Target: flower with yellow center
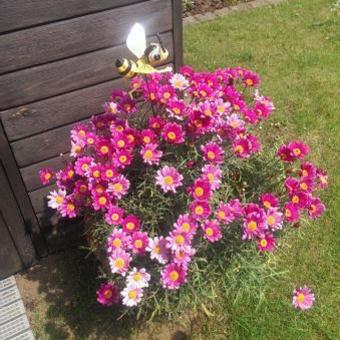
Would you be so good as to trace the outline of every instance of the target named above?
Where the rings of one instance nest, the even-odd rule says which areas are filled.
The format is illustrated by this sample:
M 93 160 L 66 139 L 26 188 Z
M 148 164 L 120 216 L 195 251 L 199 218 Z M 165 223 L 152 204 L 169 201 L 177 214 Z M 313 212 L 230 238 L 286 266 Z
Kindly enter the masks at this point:
M 167 137 L 171 140 L 175 140 L 176 138 L 176 134 L 173 132 L 168 132 Z
M 210 151 L 208 151 L 207 155 L 208 159 L 212 160 L 215 159 L 216 156 L 214 152 Z
M 255 231 L 257 227 L 257 223 L 254 221 L 250 221 L 248 224 L 248 229 L 251 231 Z
M 172 185 L 174 182 L 173 178 L 170 176 L 165 176 L 164 179 L 164 183 L 168 185 Z
M 201 197 L 204 193 L 204 189 L 201 187 L 196 187 L 194 191 L 196 195 L 196 196 Z
M 125 141 L 123 140 L 119 140 L 117 143 L 118 147 L 123 148 L 125 145 Z
M 104 205 L 108 202 L 107 201 L 106 197 L 102 196 L 103 197 L 100 197 L 98 201 L 100 205 Z
M 205 233 L 208 237 L 213 236 L 214 233 L 212 228 L 208 227 L 207 229 L 206 227 Z
M 138 239 L 138 241 L 137 239 L 134 243 L 134 246 L 138 249 L 142 248 L 143 246 L 143 242 L 142 241 Z
M 153 152 L 150 150 L 146 150 L 145 154 L 144 152 L 144 157 L 145 159 L 150 160 L 153 156 Z
M 179 273 L 176 271 L 174 270 L 170 272 L 169 277 L 171 281 L 177 281 L 179 278 Z
M 261 239 L 260 244 L 262 247 L 266 247 L 268 243 L 266 239 Z

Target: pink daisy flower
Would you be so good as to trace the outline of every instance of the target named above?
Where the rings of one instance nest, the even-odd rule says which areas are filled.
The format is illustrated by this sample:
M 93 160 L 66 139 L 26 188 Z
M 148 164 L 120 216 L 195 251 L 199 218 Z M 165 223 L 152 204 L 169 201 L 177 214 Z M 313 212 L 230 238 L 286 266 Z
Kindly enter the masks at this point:
M 190 204 L 189 208 L 192 214 L 193 218 L 194 218 L 197 220 L 203 220 L 209 217 L 211 213 L 211 208 L 208 202 L 206 201 L 202 201 L 196 200 Z
M 91 181 L 97 181 L 97 182 L 101 180 L 101 177 L 102 167 L 100 164 L 92 163 L 91 164 L 86 173 L 87 177 L 89 177 Z
M 108 224 L 117 226 L 122 224 L 123 220 L 123 218 L 124 210 L 116 206 L 113 205 L 109 207 L 109 208 L 105 215 L 105 220 Z
M 306 144 L 301 141 L 293 141 L 288 144 L 288 148 L 291 152 L 293 157 L 295 158 L 302 159 L 309 153 L 309 148 Z
M 167 112 L 168 112 L 170 117 L 174 117 L 180 120 L 184 120 L 183 119 L 186 115 L 186 106 L 183 100 L 172 100 L 167 103 Z
M 260 200 L 260 201 L 265 209 L 275 208 L 279 206 L 279 202 L 278 198 L 274 195 L 269 193 L 265 193 L 261 195 Z
M 177 188 L 183 185 L 182 184 L 183 177 L 174 167 L 170 167 L 166 166 L 161 169 L 157 171 L 156 182 L 156 184 L 160 186 L 165 193 L 169 191 L 176 193 L 176 188 Z
M 90 166 L 94 160 L 92 157 L 85 156 L 77 159 L 75 163 L 75 171 L 78 175 L 83 176 L 85 176 Z
M 299 182 L 296 178 L 290 177 L 289 177 L 285 180 L 284 185 L 289 194 L 291 194 L 297 191 L 298 191 L 299 187 Z
M 299 208 L 301 209 L 306 208 L 309 206 L 310 202 L 310 196 L 308 193 L 304 192 L 294 192 L 291 197 L 291 201 Z
M 165 119 L 160 116 L 153 116 L 148 119 L 149 127 L 153 129 L 156 133 L 159 133 L 165 124 Z
M 314 190 L 316 184 L 314 180 L 310 178 L 301 178 L 299 184 L 300 191 L 301 190 L 305 192 L 310 192 Z
M 176 123 L 168 123 L 166 124 L 165 124 L 162 130 L 162 135 L 165 141 L 172 144 L 180 144 L 184 142 L 184 133 L 182 129 L 181 125 L 180 125 Z
M 74 218 L 77 216 L 78 210 L 75 202 L 73 198 L 69 197 L 66 196 L 63 201 L 63 202 L 59 207 L 58 205 L 58 210 L 61 214 L 63 217 Z
M 224 156 L 224 152 L 222 148 L 217 144 L 216 143 L 211 141 L 211 142 L 201 146 L 201 151 L 202 149 L 203 155 L 205 160 L 212 163 L 219 164 L 223 163 Z
M 163 152 L 159 150 L 157 150 L 158 146 L 158 144 L 157 144 L 150 143 L 145 146 L 141 148 L 140 153 L 143 159 L 144 163 L 146 163 L 150 165 L 157 164 L 155 165 L 159 165 L 160 160 L 163 154 Z
M 311 219 L 314 219 L 320 217 L 325 211 L 325 206 L 321 201 L 319 198 L 313 198 L 310 200 L 310 204 L 308 208 L 308 214 Z
M 269 208 L 266 212 L 266 221 L 268 226 L 271 230 L 275 230 L 282 229 L 283 223 L 283 216 L 282 212 L 279 211 L 278 208 Z
M 221 181 L 222 174 L 222 170 L 218 166 L 210 164 L 206 164 L 202 169 L 202 174 L 203 174 L 202 178 L 208 180 L 210 184 L 210 186 L 212 190 L 216 190 L 219 188 Z
M 242 81 L 244 85 L 244 86 L 251 87 L 256 87 L 259 85 L 260 81 L 260 79 L 258 75 L 250 71 L 245 71 L 243 75 L 243 79 Z
M 111 205 L 111 201 L 109 195 L 105 192 L 104 192 L 100 194 L 92 194 L 92 201 L 93 199 L 92 205 L 94 209 L 94 210 L 98 211 L 99 210 L 103 210 L 108 209 Z
M 150 258 L 153 259 L 157 260 L 160 264 L 165 264 L 168 262 L 170 253 L 168 248 L 166 247 L 167 243 L 167 242 L 164 237 L 159 237 L 151 238 L 150 237 L 148 246 L 146 249 L 150 254 Z
M 87 132 L 86 135 L 85 140 L 85 144 L 89 147 L 94 146 L 96 143 L 98 139 L 97 135 L 95 133 L 91 132 Z
M 130 182 L 123 175 L 119 175 L 113 179 L 111 183 L 109 183 L 108 190 L 109 193 L 110 191 L 113 195 L 115 197 L 119 199 L 126 195 L 130 186 Z
M 293 202 L 288 202 L 290 203 L 286 203 L 284 207 L 284 216 L 286 221 L 291 222 L 295 222 L 299 220 L 300 216 L 298 208 Z
M 185 268 L 187 268 L 189 263 L 191 262 L 192 258 L 195 254 L 196 253 L 195 249 L 191 246 L 189 245 L 187 245 L 181 249 L 176 251 L 172 253 L 173 261 L 176 264 Z
M 189 82 L 188 81 L 183 75 L 179 73 L 175 73 L 171 78 L 169 81 L 170 83 L 173 87 L 174 88 L 179 90 L 183 90 L 189 86 Z
M 123 250 L 128 246 L 130 239 L 129 235 L 124 232 L 123 230 L 114 228 L 116 229 L 113 229 L 107 240 L 107 251 L 109 254 L 113 252 L 118 249 L 122 249 Z
M 98 156 L 100 157 L 104 157 L 109 156 L 112 152 L 112 147 L 110 141 L 105 139 L 100 139 L 96 144 L 96 151 Z
M 168 237 L 166 237 L 167 244 L 166 246 L 173 251 L 176 251 L 182 249 L 187 245 L 191 243 L 192 238 L 192 234 L 187 233 L 176 230 L 170 232 Z
M 145 252 L 149 242 L 148 234 L 146 232 L 142 232 L 138 231 L 132 234 L 130 246 L 131 250 L 136 254 L 141 254 Z
M 45 185 L 49 184 L 54 177 L 54 174 L 53 169 L 49 168 L 39 169 L 39 174 L 40 182 L 44 185 Z
M 149 283 L 151 277 L 149 273 L 148 274 L 145 268 L 138 269 L 134 267 L 129 273 L 126 280 L 127 286 L 139 288 L 144 288 L 149 286 L 148 281 Z
M 233 142 L 232 147 L 234 154 L 239 158 L 247 158 L 250 156 L 251 152 L 251 150 L 249 142 L 247 138 L 238 138 Z
M 122 303 L 126 306 L 131 307 L 135 306 L 139 303 L 141 302 L 143 295 L 143 290 L 132 285 L 127 285 L 129 286 L 125 287 L 121 293 L 122 298 Z
M 132 258 L 130 254 L 125 251 L 121 249 L 115 249 L 117 250 L 113 251 L 109 257 L 109 261 L 110 267 L 112 274 L 117 273 L 121 275 L 125 276 L 126 273 L 132 260 Z
M 206 180 L 201 178 L 199 178 L 195 180 L 193 185 L 191 188 L 191 193 L 194 198 L 194 199 L 201 200 L 205 200 L 209 199 L 212 195 L 212 193 L 209 181 Z
M 109 164 L 106 164 L 101 170 L 101 178 L 102 180 L 110 182 L 112 179 L 118 175 L 118 173 L 116 169 L 113 165 Z
M 48 201 L 48 207 L 50 207 L 53 209 L 59 209 L 60 207 L 64 202 L 66 195 L 66 191 L 61 189 L 57 190 L 59 191 L 51 191 L 47 197 Z
M 174 225 L 175 230 L 180 232 L 187 233 L 191 235 L 195 235 L 197 228 L 197 224 L 193 218 L 188 214 L 183 214 L 185 215 L 180 215 Z
M 229 204 L 225 204 L 221 202 L 218 206 L 215 212 L 215 218 L 219 221 L 224 224 L 228 224 L 234 221 L 235 220 L 235 216 Z
M 143 145 L 146 145 L 151 143 L 155 143 L 157 140 L 157 136 L 153 130 L 149 129 L 145 129 L 141 131 L 141 133 L 140 137 Z
M 316 169 L 316 173 L 318 181 L 319 187 L 322 189 L 324 189 L 328 187 L 328 179 L 327 172 L 324 170 L 320 169 Z
M 111 142 L 112 144 L 115 149 L 124 149 L 128 147 L 129 143 L 127 136 L 124 133 L 120 132 L 115 132 L 113 135 L 113 139 L 112 137 Z
M 132 163 L 132 156 L 130 151 L 126 150 L 121 150 L 116 153 L 113 160 L 116 166 L 120 168 L 124 168 Z
M 262 252 L 268 251 L 272 251 L 274 250 L 276 245 L 276 241 L 274 237 L 271 233 L 266 232 L 266 233 L 260 235 L 258 240 L 257 242 L 258 250 Z
M 102 283 L 96 293 L 97 295 L 97 301 L 101 304 L 105 306 L 111 306 L 118 303 L 120 299 L 120 294 L 118 285 L 111 282 L 105 282 L 107 283 Z
M 178 265 L 174 263 L 170 263 L 165 266 L 161 273 L 161 280 L 163 287 L 170 290 L 177 289 L 183 284 L 186 282 L 186 278 L 187 272 L 185 267 L 181 266 Z
M 222 235 L 220 227 L 217 220 L 213 220 L 211 221 L 206 221 L 202 223 L 201 227 L 203 231 L 203 238 L 204 238 L 213 243 L 221 239 L 222 237 Z
M 316 176 L 316 174 L 317 172 L 315 167 L 312 163 L 308 162 L 304 162 L 306 163 L 302 163 L 300 167 L 300 176 L 303 177 L 313 178 L 313 180 Z
M 129 233 L 133 233 L 139 230 L 140 224 L 140 220 L 134 215 L 129 215 L 125 217 L 122 224 L 123 226 L 123 230 Z
M 256 236 L 260 235 L 266 228 L 266 218 L 264 214 L 260 212 L 251 212 L 245 216 L 243 226 L 244 226 L 243 231 L 242 239 L 252 239 Z
M 226 122 L 229 127 L 236 130 L 244 127 L 245 123 L 240 117 L 238 114 L 232 114 L 227 118 Z
M 305 286 L 294 290 L 293 297 L 292 305 L 296 308 L 298 308 L 302 310 L 306 310 L 311 308 L 314 303 L 315 299 L 315 297 L 311 290 L 306 286 Z
M 71 136 L 71 138 L 75 143 L 80 145 L 83 146 L 85 145 L 85 138 L 88 131 L 88 126 L 85 124 L 80 123 L 75 125 L 74 125 L 72 129 L 70 134 Z
M 158 90 L 157 96 L 160 102 L 164 104 L 172 98 L 174 97 L 175 93 L 175 91 L 173 87 L 169 85 L 163 85 L 165 86 L 161 86 Z
M 283 161 L 288 163 L 292 161 L 293 161 L 294 158 L 292 154 L 291 149 L 286 145 L 284 144 L 279 147 L 277 154 L 281 159 Z

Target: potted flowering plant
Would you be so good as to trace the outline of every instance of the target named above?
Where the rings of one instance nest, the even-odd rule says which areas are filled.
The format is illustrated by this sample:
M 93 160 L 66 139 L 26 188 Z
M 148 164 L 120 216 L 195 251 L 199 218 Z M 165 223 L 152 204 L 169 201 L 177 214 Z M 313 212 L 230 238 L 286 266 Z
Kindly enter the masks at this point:
M 319 217 L 326 209 L 316 194 L 316 190 L 327 186 L 327 174 L 305 159 L 310 149 L 301 141 L 293 141 L 278 147 L 262 147 L 256 134 L 258 127 L 274 112 L 274 105 L 269 98 L 261 95 L 259 90 L 260 80 L 257 74 L 240 67 L 217 70 L 213 72 L 195 72 L 191 67 L 183 66 L 179 73 L 152 74 L 145 77 L 136 77 L 130 82 L 131 92 L 114 90 L 108 102 L 104 104 L 105 113 L 92 118 L 88 124 L 76 124 L 71 132 L 71 154 L 73 161 L 55 175 L 58 189 L 48 195 L 49 206 L 59 211 L 62 216 L 70 218 L 84 215 L 87 226 L 87 238 L 90 248 L 100 260 L 102 269 L 100 278 L 104 280 L 97 292 L 97 300 L 104 305 L 121 304 L 129 308 L 150 303 L 166 290 L 174 291 L 186 284 L 200 267 L 191 265 L 197 259 L 203 259 L 212 247 L 219 246 L 222 252 L 233 235 L 238 239 L 255 243 L 259 252 L 269 252 L 275 250 L 277 238 L 287 226 L 296 224 L 304 214 L 312 219 Z M 55 176 L 50 168 L 39 171 L 43 182 L 47 183 Z

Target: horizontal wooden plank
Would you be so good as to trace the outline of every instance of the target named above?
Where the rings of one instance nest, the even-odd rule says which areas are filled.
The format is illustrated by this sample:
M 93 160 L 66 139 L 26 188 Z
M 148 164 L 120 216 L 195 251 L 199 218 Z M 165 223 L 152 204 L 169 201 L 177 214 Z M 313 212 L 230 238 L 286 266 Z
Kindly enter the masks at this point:
M 27 191 L 32 191 L 42 187 L 43 186 L 40 181 L 39 176 L 39 170 L 43 168 L 51 168 L 57 171 L 61 169 L 65 166 L 65 162 L 70 160 L 71 157 L 67 154 L 55 157 L 39 163 L 34 164 L 24 168 L 20 169 L 21 174 L 26 187 Z
M 0 32 L 3 32 L 20 29 L 31 26 L 37 25 L 81 15 L 128 5 L 143 1 L 141 0 L 100 0 L 102 1 L 94 0 L 33 0 L 29 1 L 25 0 L 0 0 Z
M 119 75 L 114 65 L 116 58 L 122 56 L 135 59 L 131 52 L 128 51 L 125 44 L 118 46 L 51 63 L 0 76 L 0 110 L 21 105 L 27 103 L 58 95 L 70 91 L 100 83 L 119 77 Z M 170 53 L 169 61 L 173 59 L 172 32 L 162 34 L 162 41 L 168 49 Z M 150 42 L 154 42 L 158 39 L 154 36 L 149 39 Z
M 142 23 L 145 27 L 147 34 L 172 30 L 172 5 L 171 0 L 151 0 L 132 5 L 85 16 L 6 34 L 0 35 L 0 73 L 16 70 L 88 52 L 121 44 L 125 41 L 132 24 L 137 21 Z
M 125 87 L 129 84 L 122 79 L 104 83 L 45 100 L 33 103 L 13 109 L 1 112 L 1 117 L 7 137 L 11 141 L 26 137 L 34 134 L 82 119 L 103 111 L 102 105 L 109 97 L 113 87 Z

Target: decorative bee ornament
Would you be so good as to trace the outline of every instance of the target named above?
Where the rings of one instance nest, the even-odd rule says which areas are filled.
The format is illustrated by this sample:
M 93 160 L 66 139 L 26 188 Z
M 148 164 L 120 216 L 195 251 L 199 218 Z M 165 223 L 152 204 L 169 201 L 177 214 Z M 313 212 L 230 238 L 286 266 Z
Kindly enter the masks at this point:
M 128 48 L 138 59 L 136 62 L 125 58 L 120 58 L 116 60 L 116 66 L 120 75 L 128 80 L 138 74 L 144 74 L 169 72 L 172 71 L 172 67 L 167 67 L 160 69 L 153 67 L 159 65 L 167 60 L 169 56 L 169 52 L 163 45 L 160 39 L 159 35 L 157 35 L 159 43 L 151 43 L 147 47 L 145 31 L 142 25 L 136 23 L 132 28 L 127 38 L 126 44 Z

